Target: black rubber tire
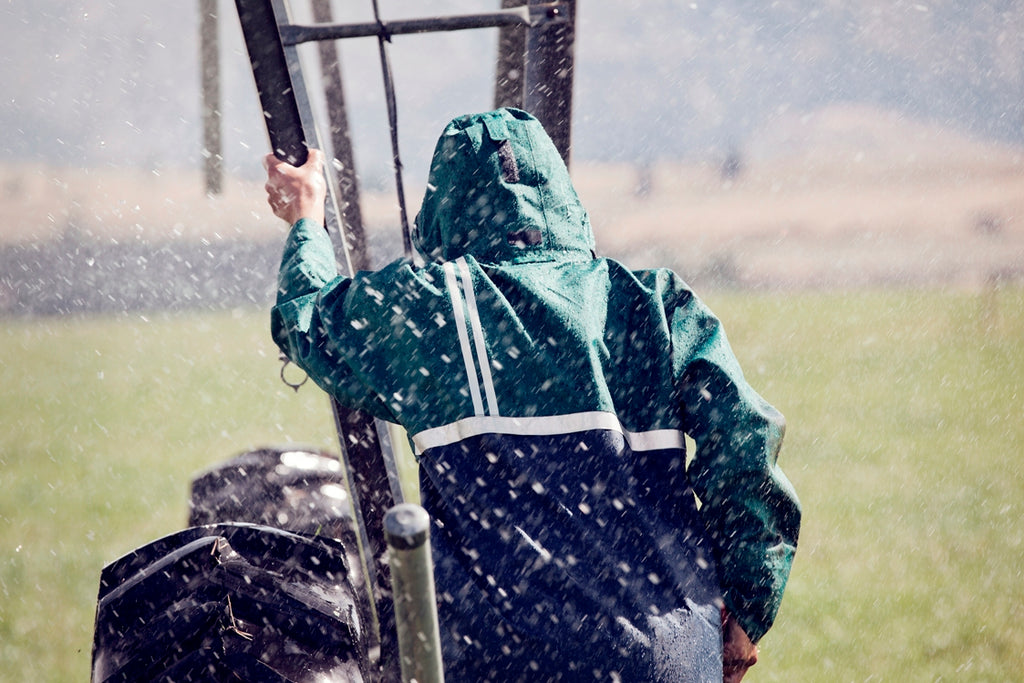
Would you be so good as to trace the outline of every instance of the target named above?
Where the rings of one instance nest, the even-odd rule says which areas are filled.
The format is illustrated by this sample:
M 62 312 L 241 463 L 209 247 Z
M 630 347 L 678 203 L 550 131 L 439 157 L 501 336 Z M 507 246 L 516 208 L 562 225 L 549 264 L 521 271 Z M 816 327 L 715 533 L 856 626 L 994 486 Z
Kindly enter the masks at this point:
M 224 523 L 190 528 L 141 547 L 107 566 L 102 572 L 96 618 L 92 678 L 95 683 L 139 681 L 231 681 L 312 683 L 319 680 L 372 681 L 363 646 L 366 617 L 361 608 L 348 549 L 337 539 L 297 534 L 261 525 Z

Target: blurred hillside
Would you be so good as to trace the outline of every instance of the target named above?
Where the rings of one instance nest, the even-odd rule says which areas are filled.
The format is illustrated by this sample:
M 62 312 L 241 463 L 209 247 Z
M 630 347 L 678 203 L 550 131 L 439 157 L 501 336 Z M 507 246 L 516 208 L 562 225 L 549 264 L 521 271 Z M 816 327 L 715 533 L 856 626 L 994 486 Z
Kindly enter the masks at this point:
M 835 104 L 858 103 L 933 122 L 978 138 L 1024 143 L 1024 3 L 1011 0 L 894 2 L 821 0 L 721 0 L 711 3 L 670 0 L 633 0 L 613 3 L 579 2 L 574 157 L 582 161 L 642 161 L 719 156 L 748 145 L 753 134 L 788 118 Z M 130 165 L 149 168 L 198 167 L 200 156 L 198 65 L 198 2 L 137 3 L 124 0 L 39 0 L 29 3 L 5 3 L 0 10 L 1 69 L 6 105 L 0 109 L 0 125 L 9 133 L 0 144 L 0 160 L 34 160 L 71 166 Z M 393 52 L 404 151 L 411 174 L 420 173 L 441 127 L 452 115 L 490 107 L 496 32 L 476 31 L 394 38 Z M 229 169 L 255 174 L 266 142 L 232 2 L 220 0 L 226 156 Z M 386 134 L 375 40 L 344 41 L 343 60 L 360 165 L 368 185 L 387 173 Z M 498 7 L 498 0 L 443 0 L 425 5 L 414 0 L 380 0 L 384 18 L 479 11 Z M 337 20 L 368 20 L 370 3 L 336 2 Z M 303 0 L 291 1 L 298 20 L 305 20 Z
M 671 266 L 698 288 L 837 288 L 891 286 L 989 287 L 1024 278 L 1024 147 L 973 140 L 938 126 L 868 107 L 833 107 L 774 126 L 751 138 L 751 153 L 726 163 L 665 161 L 653 163 L 578 162 L 574 167 L 575 182 L 592 219 L 600 251 L 636 267 Z M 268 212 L 261 182 L 232 179 L 221 197 L 204 197 L 198 172 L 157 174 L 119 169 L 96 170 L 0 164 L 0 311 L 14 314 L 265 305 L 272 300 L 276 267 L 285 226 Z M 390 193 L 366 192 L 362 203 L 374 260 L 378 265 L 401 254 L 396 202 Z M 420 196 L 410 193 L 409 204 L 415 212 Z
M 806 116 L 789 118 L 751 138 L 750 155 L 738 155 L 723 163 L 659 163 L 647 168 L 620 167 L 618 174 L 590 176 L 589 170 L 577 169 L 577 183 L 591 213 L 599 245 L 636 267 L 670 265 L 702 287 L 787 288 L 836 288 L 894 286 L 948 286 L 991 287 L 1024 278 L 1024 147 L 977 141 L 936 125 L 866 107 L 828 107 Z

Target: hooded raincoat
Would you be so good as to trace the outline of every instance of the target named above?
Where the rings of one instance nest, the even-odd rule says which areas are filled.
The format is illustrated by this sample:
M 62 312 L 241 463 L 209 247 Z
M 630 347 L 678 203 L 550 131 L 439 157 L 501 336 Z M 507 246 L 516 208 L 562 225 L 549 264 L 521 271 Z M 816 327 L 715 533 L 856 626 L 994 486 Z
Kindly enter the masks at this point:
M 438 142 L 413 238 L 427 265 L 398 260 L 378 271 L 338 277 L 329 238 L 321 226 L 302 219 L 292 227 L 285 249 L 272 321 L 274 339 L 291 359 L 339 401 L 405 427 L 420 463 L 422 502 L 434 520 L 432 538 L 446 672 L 450 680 L 636 680 L 695 681 L 721 678 L 721 601 L 756 642 L 771 625 L 781 599 L 796 547 L 801 508 L 777 461 L 785 420 L 747 384 L 717 319 L 679 277 L 669 270 L 632 271 L 614 260 L 596 257 L 590 224 L 558 153 L 536 119 L 521 111 L 505 109 L 452 120 Z M 696 445 L 689 458 L 684 435 Z

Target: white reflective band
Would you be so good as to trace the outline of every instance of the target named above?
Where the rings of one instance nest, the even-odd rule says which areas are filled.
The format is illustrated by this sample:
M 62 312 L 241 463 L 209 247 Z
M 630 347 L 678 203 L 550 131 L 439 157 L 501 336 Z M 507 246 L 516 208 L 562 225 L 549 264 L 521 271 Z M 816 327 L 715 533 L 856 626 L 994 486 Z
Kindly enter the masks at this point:
M 462 281 L 463 291 L 465 295 L 471 328 L 485 393 L 489 415 L 498 416 L 499 414 L 489 360 L 487 354 L 481 322 L 478 311 L 469 267 L 465 259 L 461 257 L 456 260 Z
M 679 448 L 684 448 L 684 434 L 681 430 L 667 429 L 633 432 L 626 430 L 614 414 L 599 411 L 540 417 L 501 417 L 480 415 L 466 418 L 450 424 L 425 430 L 414 435 L 413 440 L 418 454 L 432 448 L 455 444 L 466 439 L 486 434 L 522 436 L 554 436 L 596 430 L 603 430 L 621 433 L 633 452 Z
M 445 281 L 453 309 L 453 313 L 467 375 L 467 378 L 475 415 L 483 415 L 484 411 L 477 374 L 474 366 L 464 313 L 462 298 L 456 276 L 455 265 L 447 261 L 443 266 Z

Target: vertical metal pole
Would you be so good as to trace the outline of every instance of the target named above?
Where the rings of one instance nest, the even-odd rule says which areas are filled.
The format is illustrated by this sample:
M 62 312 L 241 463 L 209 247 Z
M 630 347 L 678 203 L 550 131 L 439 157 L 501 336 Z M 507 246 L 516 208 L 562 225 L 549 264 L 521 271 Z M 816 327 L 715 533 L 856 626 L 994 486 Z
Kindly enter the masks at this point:
M 555 22 L 532 28 L 527 35 L 527 62 L 525 92 L 526 109 L 541 121 L 567 166 L 570 160 L 572 103 L 574 74 L 575 0 L 565 0 L 564 17 L 567 21 Z M 545 0 L 530 0 L 530 5 L 543 4 Z
M 422 507 L 412 504 L 399 504 L 389 510 L 384 519 L 385 536 L 388 540 L 402 682 L 440 683 L 444 680 L 434 580 L 429 540 L 429 516 Z
M 526 63 L 526 26 L 504 26 L 499 29 L 497 65 L 495 80 L 495 91 L 494 108 L 511 107 L 523 109 L 524 105 L 524 90 Z M 502 0 L 501 9 L 508 9 L 527 5 L 527 0 Z
M 319 41 L 318 49 L 328 116 L 330 123 L 330 134 L 337 176 L 341 229 L 346 232 L 346 241 L 351 252 L 352 267 L 356 270 L 368 270 L 371 266 L 365 231 L 361 214 L 359 185 L 356 173 L 343 84 L 340 52 L 335 41 Z M 312 0 L 312 10 L 314 21 L 318 23 L 334 23 L 330 0 Z
M 381 439 L 378 424 L 368 414 L 348 408 L 331 396 L 330 403 L 338 435 L 342 462 L 360 534 L 361 553 L 366 569 L 376 623 L 376 664 L 384 681 L 392 681 L 397 677 L 398 671 L 395 619 L 384 529 L 384 518 L 387 510 L 394 505 L 383 455 L 384 444 Z
M 203 147 L 205 186 L 207 195 L 217 195 L 222 192 L 223 182 L 223 164 L 221 131 L 220 75 L 217 0 L 199 0 L 200 26 L 200 53 L 203 131 Z

